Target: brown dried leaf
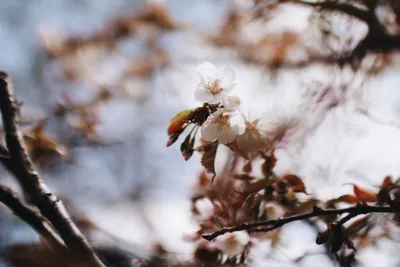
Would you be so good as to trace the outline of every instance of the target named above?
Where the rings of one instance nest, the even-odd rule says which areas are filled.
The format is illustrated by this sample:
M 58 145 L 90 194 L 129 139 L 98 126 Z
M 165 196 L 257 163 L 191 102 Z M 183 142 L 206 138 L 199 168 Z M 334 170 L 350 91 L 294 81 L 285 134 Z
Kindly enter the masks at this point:
M 378 192 L 377 199 L 379 201 L 377 201 L 379 205 L 390 204 L 388 205 L 393 205 L 394 203 L 391 198 L 389 190 L 383 189 L 382 189 Z
M 100 122 L 96 114 L 92 111 L 85 107 L 86 108 L 78 108 L 77 112 L 80 118 L 80 122 L 76 124 L 72 125 L 72 128 L 80 132 L 90 141 L 95 141 L 96 137 L 96 127 Z
M 363 189 L 355 185 L 353 185 L 353 187 L 354 193 L 358 200 L 362 202 L 376 202 L 377 200 L 377 196 L 376 194 L 365 189 Z
M 342 202 L 350 204 L 357 204 L 359 202 L 357 197 L 354 196 L 349 194 L 345 194 L 347 195 L 343 195 L 337 198 L 332 200 L 335 203 Z
M 235 142 L 233 142 L 226 144 L 227 147 L 231 149 L 231 151 L 232 151 L 236 154 L 242 156 L 244 159 L 249 160 L 250 160 L 249 157 L 248 153 L 247 153 L 238 147 L 237 142 L 233 141 Z
M 333 224 L 329 227 L 331 227 L 331 250 L 332 253 L 335 253 L 340 250 L 340 249 L 345 241 L 345 238 L 343 234 L 343 229 L 342 231 L 343 226 L 339 226 L 335 224 Z
M 253 183 L 246 188 L 245 192 L 248 193 L 255 193 L 260 191 L 264 189 L 268 186 L 269 186 L 270 182 L 269 178 L 263 178 L 263 179 L 256 181 L 258 182 Z
M 31 129 L 30 133 L 25 134 L 24 138 L 31 155 L 32 159 L 38 164 L 44 167 L 48 166 L 50 161 L 53 156 L 57 156 L 62 159 L 66 159 L 68 151 L 66 147 L 62 145 L 57 143 L 52 139 L 45 133 L 45 126 L 43 122 L 42 122 Z
M 387 176 L 383 181 L 380 189 L 377 196 L 379 206 L 380 205 L 386 204 L 393 205 L 393 202 L 391 198 L 390 193 L 395 186 L 394 185 L 391 177 L 389 176 Z
M 250 181 L 255 179 L 256 178 L 247 174 L 239 174 L 237 175 L 233 175 L 233 178 L 239 180 L 246 181 Z
M 300 213 L 304 213 L 309 211 L 313 209 L 313 208 L 318 202 L 318 200 L 313 198 L 302 203 L 298 206 L 295 209 L 295 213 L 299 214 Z
M 366 226 L 368 225 L 368 221 L 369 217 L 367 215 L 366 217 L 358 219 L 351 223 L 348 227 L 346 231 L 347 235 L 353 235 L 362 229 Z
M 344 241 L 344 242 L 346 245 L 348 249 L 353 249 L 351 250 L 357 251 L 357 250 L 353 242 L 353 240 L 352 242 L 349 238 L 345 238 Z
M 214 161 L 215 163 L 215 158 L 218 146 L 218 141 L 214 141 L 203 146 L 203 148 L 202 148 L 204 152 L 201 160 L 201 164 L 205 167 L 207 171 L 211 173 L 215 176 L 216 175 L 215 170 Z
M 381 189 L 387 189 L 393 186 L 392 176 L 391 178 L 391 176 L 387 176 L 383 181 L 381 187 Z
M 155 23 L 162 28 L 169 30 L 173 30 L 178 28 L 178 27 L 172 20 L 172 19 L 167 13 L 166 8 L 161 5 L 154 3 L 152 3 L 149 8 L 150 16 Z
M 175 132 L 170 135 L 166 146 L 168 147 L 175 143 L 179 137 L 183 132 L 185 129 L 185 127 Z
M 328 224 L 333 222 L 337 220 L 338 216 L 336 215 L 324 215 L 326 216 L 321 216 L 322 220 L 326 223 Z
M 265 177 L 269 177 L 271 175 L 272 171 L 275 166 L 277 161 L 277 160 L 273 153 L 272 156 L 263 156 L 264 160 L 264 163 L 262 165 L 262 171 Z
M 338 252 L 341 248 L 344 243 L 346 245 L 348 249 L 353 249 L 351 250 L 357 251 L 353 243 L 348 236 L 346 229 L 343 225 L 341 225 L 336 222 L 331 224 L 330 224 L 328 229 L 332 230 L 331 231 L 331 236 L 330 240 L 331 250 L 334 253 Z
M 328 229 L 323 232 L 318 234 L 316 240 L 316 244 L 320 245 L 326 243 L 329 239 L 331 236 L 331 229 L 328 228 Z
M 183 143 L 181 144 L 180 149 L 181 152 L 183 156 L 186 161 L 190 159 L 194 152 L 194 142 L 195 138 L 191 139 L 191 135 L 189 134 L 185 139 Z
M 289 174 L 282 177 L 282 179 L 286 181 L 288 186 L 296 192 L 301 192 L 306 193 L 305 185 L 304 184 L 300 177 L 296 176 L 298 175 Z

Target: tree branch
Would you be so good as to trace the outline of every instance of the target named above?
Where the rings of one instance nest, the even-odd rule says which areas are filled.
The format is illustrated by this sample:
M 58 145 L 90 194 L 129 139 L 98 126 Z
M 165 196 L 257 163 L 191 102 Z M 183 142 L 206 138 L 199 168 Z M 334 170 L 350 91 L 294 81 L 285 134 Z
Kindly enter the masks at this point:
M 50 248 L 60 252 L 65 251 L 66 247 L 61 239 L 51 226 L 51 225 L 39 212 L 23 203 L 18 198 L 16 194 L 10 189 L 4 186 L 0 186 L 0 202 L 9 208 L 15 215 L 28 224 L 37 232 L 41 235 L 48 244 Z
M 283 2 L 287 2 L 321 8 L 322 10 L 335 11 L 348 15 L 361 21 L 366 23 L 368 27 L 368 33 L 353 50 L 350 55 L 344 57 L 339 59 L 339 63 L 343 64 L 354 59 L 356 60 L 361 59 L 369 52 L 387 52 L 400 50 L 400 35 L 393 35 L 388 32 L 386 28 L 378 19 L 375 14 L 375 5 L 368 6 L 366 10 L 347 3 L 328 1 L 317 1 L 291 0 L 283 0 Z
M 7 170 L 11 171 L 12 166 L 11 161 L 7 148 L 2 145 L 0 145 L 0 161 L 4 166 Z
M 34 165 L 28 155 L 28 152 L 18 125 L 19 119 L 19 110 L 13 95 L 10 81 L 7 74 L 0 71 L 0 107 L 4 128 L 6 144 L 11 160 L 11 169 L 19 182 L 23 190 L 28 196 L 31 203 L 38 207 L 42 215 L 50 221 L 68 247 L 69 252 L 73 253 L 73 257 L 80 262 L 84 261 L 91 266 L 103 267 L 104 265 L 99 259 L 86 239 L 77 227 L 72 221 L 64 206 L 58 198 L 49 191 L 35 169 Z
M 235 232 L 244 230 L 260 232 L 261 231 L 265 232 L 274 230 L 286 224 L 294 221 L 298 221 L 313 217 L 329 215 L 339 215 L 347 213 L 350 214 L 340 223 L 344 223 L 348 220 L 352 218 L 362 214 L 375 213 L 394 213 L 398 211 L 391 207 L 372 206 L 366 205 L 358 205 L 353 207 L 342 209 L 323 209 L 316 207 L 309 213 L 300 214 L 291 216 L 284 218 L 273 220 L 263 221 L 252 223 L 247 223 L 237 226 L 228 228 L 224 228 L 211 234 L 201 236 L 206 240 L 210 241 L 223 234 Z M 258 227 L 262 227 L 261 229 Z
M 299 4 L 312 7 L 317 7 L 326 10 L 333 11 L 337 11 L 348 15 L 366 23 L 369 26 L 373 24 L 377 21 L 374 14 L 367 10 L 362 9 L 350 4 L 337 2 L 327 1 L 311 1 L 297 0 L 292 1 L 287 1 L 292 3 Z

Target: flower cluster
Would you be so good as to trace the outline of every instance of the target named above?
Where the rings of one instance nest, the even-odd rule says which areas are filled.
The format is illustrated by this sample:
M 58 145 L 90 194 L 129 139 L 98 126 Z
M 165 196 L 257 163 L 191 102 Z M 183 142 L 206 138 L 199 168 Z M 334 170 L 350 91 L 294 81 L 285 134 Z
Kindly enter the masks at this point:
M 253 158 L 261 152 L 265 153 L 272 150 L 272 146 L 275 136 L 271 134 L 270 123 L 263 118 L 258 118 L 254 120 L 250 120 L 243 114 L 242 101 L 238 96 L 231 94 L 236 85 L 236 73 L 234 69 L 230 67 L 222 67 L 218 68 L 210 62 L 204 62 L 198 66 L 197 71 L 200 79 L 194 92 L 194 96 L 196 100 L 204 104 L 196 109 L 190 109 L 179 112 L 170 122 L 168 129 L 169 140 L 166 146 L 171 146 L 190 125 L 194 125 L 182 144 L 181 145 L 181 153 L 187 161 L 196 150 L 203 152 L 202 163 L 208 171 L 215 174 L 214 165 L 214 161 L 217 145 L 222 144 L 228 146 L 231 150 L 247 159 Z M 200 132 L 203 140 L 202 146 L 198 148 L 194 148 L 197 132 Z
M 233 90 L 236 85 L 235 81 L 236 73 L 234 69 L 230 67 L 223 67 L 219 68 L 208 62 L 204 62 L 198 66 L 197 72 L 200 77 L 200 81 L 194 94 L 196 100 L 204 103 L 218 105 L 217 110 L 207 118 L 207 120 L 202 124 L 201 129 L 202 138 L 207 141 L 211 141 L 218 140 L 219 143 L 227 145 L 232 149 L 247 157 L 259 151 L 264 151 L 269 148 L 269 144 L 262 134 L 262 124 L 260 120 L 248 121 L 244 115 L 240 111 L 240 107 L 242 103 L 241 99 L 237 96 L 228 94 Z
M 238 111 L 241 104 L 240 98 L 229 94 L 236 85 L 235 80 L 236 74 L 234 68 L 226 67 L 219 68 L 208 62 L 204 62 L 198 66 L 197 72 L 201 79 L 194 94 L 197 101 L 218 105 L 217 111 L 210 115 L 201 127 L 201 133 L 204 140 L 209 141 L 218 140 L 219 143 L 226 144 L 233 142 L 237 136 L 243 134 L 245 131 L 245 121 L 243 116 Z

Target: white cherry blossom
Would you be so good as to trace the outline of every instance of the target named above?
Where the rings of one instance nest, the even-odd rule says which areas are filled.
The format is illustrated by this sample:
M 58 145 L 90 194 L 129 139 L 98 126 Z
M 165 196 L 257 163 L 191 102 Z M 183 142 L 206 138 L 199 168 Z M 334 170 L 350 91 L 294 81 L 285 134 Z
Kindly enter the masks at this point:
M 216 237 L 215 244 L 214 242 L 215 247 L 222 251 L 225 255 L 230 256 L 235 256 L 239 255 L 243 252 L 245 247 L 248 243 L 250 241 L 250 237 L 246 231 L 239 231 L 241 232 L 227 233 L 217 238 Z
M 246 120 L 246 125 L 245 132 L 241 135 L 236 138 L 236 143 L 238 151 L 241 154 L 246 158 L 250 158 L 258 152 L 265 152 L 271 149 L 272 145 L 269 139 L 263 134 L 264 128 L 262 123 L 260 123 L 260 120 L 255 120 L 252 122 Z
M 236 75 L 235 70 L 230 67 L 224 67 L 218 68 L 210 62 L 204 62 L 197 67 L 197 72 L 201 79 L 194 94 L 196 100 L 205 103 L 216 104 L 224 101 L 228 95 L 229 92 L 234 88 L 236 84 L 234 82 Z
M 227 144 L 233 142 L 237 136 L 243 134 L 245 131 L 245 127 L 246 127 L 244 118 L 239 112 L 230 110 L 230 109 L 221 108 L 209 116 L 203 124 L 201 128 L 201 133 L 203 138 L 207 141 L 212 141 L 217 139 L 221 144 Z
M 197 200 L 195 204 L 195 207 L 198 212 L 197 219 L 202 220 L 206 220 L 210 218 L 214 213 L 214 206 L 212 202 L 207 198 L 203 198 L 198 200 Z
M 229 95 L 222 101 L 222 105 L 223 105 L 225 109 L 233 110 L 238 109 L 241 105 L 241 99 L 237 96 L 233 95 Z

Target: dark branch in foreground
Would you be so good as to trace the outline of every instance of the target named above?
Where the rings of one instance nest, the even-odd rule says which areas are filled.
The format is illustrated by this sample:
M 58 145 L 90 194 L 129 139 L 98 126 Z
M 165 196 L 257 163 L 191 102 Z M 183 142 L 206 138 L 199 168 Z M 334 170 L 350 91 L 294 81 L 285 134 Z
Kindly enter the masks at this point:
M 71 219 L 64 206 L 58 198 L 49 191 L 35 169 L 34 165 L 28 155 L 28 151 L 23 140 L 23 136 L 19 128 L 19 111 L 18 106 L 14 98 L 10 81 L 6 73 L 0 71 L 0 107 L 4 128 L 6 145 L 10 156 L 10 161 L 6 161 L 12 166 L 7 166 L 13 173 L 19 182 L 24 192 L 28 197 L 30 202 L 38 208 L 43 216 L 47 218 L 52 224 L 65 243 L 72 258 L 78 262 L 85 263 L 89 266 L 103 267 L 104 265 L 99 259 L 86 239 Z
M 376 22 L 374 14 L 368 10 L 365 10 L 346 3 L 328 1 L 316 2 L 297 0 L 294 1 L 289 1 L 287 2 L 292 2 L 294 3 L 312 7 L 320 8 L 325 10 L 336 11 L 346 14 L 364 22 L 369 26 Z
M 66 247 L 58 235 L 52 228 L 50 223 L 36 210 L 28 206 L 22 202 L 12 190 L 4 186 L 0 186 L 0 202 L 9 208 L 15 215 L 28 224 L 37 232 L 42 236 L 47 243 L 51 249 L 55 249 L 56 251 L 63 252 L 66 248 Z
M 370 9 L 363 9 L 350 4 L 335 2 L 331 2 L 327 1 L 310 3 L 305 1 L 298 1 L 297 3 L 311 6 L 318 7 L 324 10 L 335 11 L 351 16 L 367 24 L 368 28 L 368 32 L 364 39 L 359 43 L 352 53 L 352 56 L 362 58 L 369 52 L 388 52 L 398 50 L 400 49 L 400 35 L 393 35 L 389 33 L 384 25 L 378 19 L 375 12 L 375 6 L 371 6 Z
M 386 26 L 381 23 L 377 17 L 375 12 L 376 4 L 366 5 L 365 8 L 348 3 L 333 1 L 317 1 L 295 0 L 281 0 L 280 3 L 289 3 L 312 7 L 321 10 L 345 14 L 367 24 L 368 30 L 367 34 L 358 44 L 355 48 L 339 58 L 333 61 L 333 63 L 337 63 L 343 65 L 351 62 L 356 63 L 362 59 L 370 52 L 374 53 L 398 51 L 400 50 L 400 34 L 392 34 L 388 32 Z M 328 57 L 326 60 L 319 60 L 326 63 L 331 63 L 332 59 Z
M 386 207 L 363 205 L 358 205 L 353 207 L 342 209 L 323 209 L 316 207 L 309 213 L 300 214 L 291 216 L 284 218 L 273 220 L 263 221 L 252 223 L 247 223 L 233 227 L 228 228 L 224 228 L 211 234 L 201 236 L 206 240 L 210 241 L 223 234 L 235 232 L 244 230 L 251 231 L 261 231 L 266 232 L 271 231 L 291 222 L 298 221 L 314 217 L 329 215 L 339 215 L 347 213 L 349 215 L 345 217 L 338 223 L 342 224 L 350 219 L 359 215 L 373 213 L 394 213 L 399 211 L 391 207 Z

